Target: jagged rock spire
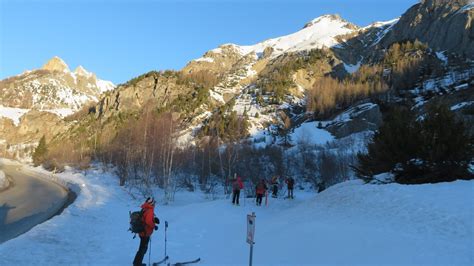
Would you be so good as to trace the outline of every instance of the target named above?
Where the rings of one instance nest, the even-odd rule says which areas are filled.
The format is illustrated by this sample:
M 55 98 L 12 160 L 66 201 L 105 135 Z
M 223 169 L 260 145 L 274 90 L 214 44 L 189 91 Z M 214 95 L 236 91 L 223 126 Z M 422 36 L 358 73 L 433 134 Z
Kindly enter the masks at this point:
M 68 65 L 60 58 L 58 56 L 54 56 L 53 58 L 48 61 L 45 65 L 43 65 L 42 69 L 47 70 L 53 71 L 70 72 Z

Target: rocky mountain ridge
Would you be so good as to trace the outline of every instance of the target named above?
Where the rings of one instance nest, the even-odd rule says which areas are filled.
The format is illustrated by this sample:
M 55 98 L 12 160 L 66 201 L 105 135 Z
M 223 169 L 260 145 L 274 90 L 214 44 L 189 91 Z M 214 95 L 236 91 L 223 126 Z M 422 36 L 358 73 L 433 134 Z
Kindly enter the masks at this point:
M 42 68 L 25 72 L 17 76 L 11 77 L 0 81 L 0 145 L 10 147 L 11 152 L 17 152 L 33 145 L 44 135 L 49 139 L 66 129 L 69 124 L 62 119 L 74 113 L 86 105 L 98 102 L 101 94 L 114 89 L 115 85 L 111 82 L 98 79 L 95 74 L 88 72 L 84 67 L 79 66 L 72 72 L 64 61 L 56 56 L 44 64 Z
M 76 111 L 86 104 L 93 102 L 97 102 L 101 93 L 114 89 L 114 84 L 109 81 L 99 80 L 95 74 L 89 72 L 81 66 L 77 67 L 74 72 L 71 72 L 68 66 L 63 60 L 58 57 L 53 57 L 40 69 L 25 72 L 20 75 L 8 78 L 0 81 L 0 104 L 7 107 L 42 110 L 51 110 L 65 108 Z
M 453 52 L 470 58 L 474 58 L 474 29 L 473 25 L 474 15 L 474 4 L 472 0 L 424 0 L 407 10 L 393 28 L 381 41 L 381 45 L 386 47 L 397 40 L 405 39 L 412 40 L 417 39 L 437 51 L 442 51 Z

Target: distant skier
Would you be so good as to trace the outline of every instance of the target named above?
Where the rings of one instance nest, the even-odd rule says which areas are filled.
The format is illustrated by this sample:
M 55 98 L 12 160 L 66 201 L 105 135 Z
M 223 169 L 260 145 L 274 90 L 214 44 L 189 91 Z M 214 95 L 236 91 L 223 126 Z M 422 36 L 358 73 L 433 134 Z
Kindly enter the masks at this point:
M 234 204 L 239 205 L 240 191 L 242 188 L 243 190 L 243 183 L 241 179 L 241 177 L 237 177 L 234 181 L 232 185 L 233 189 L 233 193 L 232 204 Z
M 293 192 L 294 186 L 294 182 L 295 182 L 293 178 L 292 177 L 288 177 L 290 178 L 287 178 L 285 182 L 287 185 L 288 193 L 288 197 L 289 199 L 293 199 L 294 197 Z
M 277 198 L 278 194 L 278 176 L 274 176 L 271 180 L 272 188 L 272 196 L 273 198 Z
M 159 219 L 155 217 L 154 212 L 155 202 L 154 198 L 148 197 L 141 207 L 143 212 L 142 218 L 143 220 L 144 230 L 139 233 L 140 241 L 140 245 L 133 262 L 133 266 L 142 266 L 143 258 L 147 251 L 150 238 L 153 232 L 153 230 L 157 230 L 159 228 L 155 225 L 159 223 Z
M 267 187 L 265 183 L 264 179 L 261 179 L 257 185 L 256 186 L 256 204 L 257 206 L 261 206 L 262 202 L 263 195 L 264 195 L 267 189 Z

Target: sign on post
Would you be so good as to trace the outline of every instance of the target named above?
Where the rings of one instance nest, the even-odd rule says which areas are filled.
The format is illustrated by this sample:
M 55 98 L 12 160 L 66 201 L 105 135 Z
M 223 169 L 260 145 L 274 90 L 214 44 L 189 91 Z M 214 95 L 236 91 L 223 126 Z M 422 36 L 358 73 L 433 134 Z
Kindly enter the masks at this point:
M 253 245 L 255 244 L 254 240 L 255 230 L 255 219 L 256 217 L 254 212 L 252 212 L 251 216 L 249 213 L 247 216 L 247 243 L 251 244 L 250 245 L 250 251 L 249 266 L 252 266 L 253 256 Z
M 254 244 L 255 226 L 255 217 L 256 219 L 255 213 L 253 213 L 247 215 L 247 243 L 252 245 Z

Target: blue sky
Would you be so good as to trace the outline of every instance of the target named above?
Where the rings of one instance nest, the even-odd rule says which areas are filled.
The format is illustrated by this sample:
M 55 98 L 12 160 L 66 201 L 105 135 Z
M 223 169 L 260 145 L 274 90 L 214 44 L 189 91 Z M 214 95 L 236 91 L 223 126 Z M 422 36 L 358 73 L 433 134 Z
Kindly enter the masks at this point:
M 224 43 L 233 43 L 245 45 L 256 43 L 266 39 L 288 34 L 301 29 L 305 23 L 320 15 L 337 13 L 347 20 L 360 26 L 364 26 L 375 21 L 388 20 L 400 16 L 418 0 L 316 0 L 312 1 L 296 0 L 219 0 L 176 1 L 144 0 L 75 0 L 68 1 L 54 0 L 45 1 L 31 0 L 0 0 L 0 79 L 19 74 L 25 70 L 39 68 L 50 58 L 56 55 L 64 59 L 71 69 L 80 65 L 97 74 L 100 78 L 120 83 L 151 70 L 180 69 L 190 60 L 200 57 L 203 53 Z

